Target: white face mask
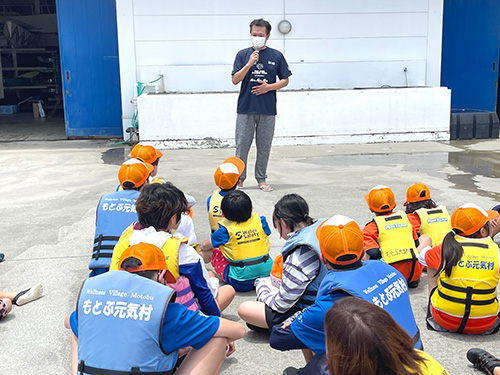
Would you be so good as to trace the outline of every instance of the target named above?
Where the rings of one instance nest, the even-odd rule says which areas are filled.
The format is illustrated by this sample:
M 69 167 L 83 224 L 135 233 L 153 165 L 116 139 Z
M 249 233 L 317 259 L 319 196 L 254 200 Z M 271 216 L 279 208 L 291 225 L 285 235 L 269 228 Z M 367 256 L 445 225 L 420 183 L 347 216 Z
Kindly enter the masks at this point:
M 258 50 L 265 46 L 265 37 L 260 37 L 252 36 L 251 39 L 252 44 L 255 49 Z

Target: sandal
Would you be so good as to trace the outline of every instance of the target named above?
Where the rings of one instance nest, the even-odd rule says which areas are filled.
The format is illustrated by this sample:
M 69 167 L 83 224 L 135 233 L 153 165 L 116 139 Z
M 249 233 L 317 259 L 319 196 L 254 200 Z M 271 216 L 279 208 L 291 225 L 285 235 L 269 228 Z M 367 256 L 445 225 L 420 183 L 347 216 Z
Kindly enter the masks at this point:
M 262 191 L 269 192 L 273 191 L 273 187 L 265 182 L 261 182 L 263 183 L 259 183 L 258 186 Z
M 33 301 L 41 297 L 43 292 L 43 288 L 41 284 L 38 284 L 28 289 L 20 292 L 16 295 L 12 301 L 12 303 L 18 306 L 20 306 L 32 301 Z
M 500 367 L 500 360 L 498 359 L 488 352 L 482 349 L 476 348 L 471 348 L 467 353 L 467 359 L 477 368 L 483 371 L 488 374 L 493 375 L 495 367 Z

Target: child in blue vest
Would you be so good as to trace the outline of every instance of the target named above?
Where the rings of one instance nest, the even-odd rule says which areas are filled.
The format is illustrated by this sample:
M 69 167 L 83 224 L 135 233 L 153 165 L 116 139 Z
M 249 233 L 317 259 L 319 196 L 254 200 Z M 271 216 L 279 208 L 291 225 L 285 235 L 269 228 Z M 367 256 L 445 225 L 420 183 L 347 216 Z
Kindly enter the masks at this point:
M 325 356 L 326 349 L 325 344 L 324 321 L 325 315 L 328 310 L 336 301 L 345 297 L 352 296 L 363 299 L 386 310 L 409 335 L 412 339 L 411 345 L 418 349 L 422 346 L 417 325 L 414 318 L 410 302 L 407 285 L 402 274 L 384 262 L 376 261 L 361 261 L 364 254 L 364 241 L 362 232 L 358 225 L 353 219 L 340 215 L 336 215 L 320 224 L 316 231 L 321 251 L 320 259 L 329 271 L 323 279 L 315 301 L 313 305 L 292 317 L 283 324 L 275 325 L 271 331 L 270 344 L 273 348 L 280 350 L 300 349 L 304 350 L 308 349 L 317 354 L 304 369 L 301 373 L 314 374 L 320 374 L 319 366 L 326 361 Z M 283 374 L 294 374 L 295 369 L 289 367 Z M 311 359 L 312 355 L 305 358 Z
M 118 173 L 118 176 L 122 189 L 113 193 L 102 196 L 97 207 L 95 236 L 92 257 L 89 264 L 90 273 L 89 278 L 103 273 L 109 270 L 114 247 L 123 231 L 131 224 L 137 220 L 137 216 L 135 203 L 143 187 L 148 184 L 148 180 L 153 168 L 150 164 L 145 163 L 138 159 L 133 158 L 123 163 Z
M 225 358 L 235 351 L 234 341 L 244 336 L 245 330 L 242 324 L 214 316 L 209 316 L 188 310 L 185 306 L 173 302 L 175 292 L 165 285 L 174 278 L 168 267 L 162 250 L 153 244 L 140 243 L 126 249 L 119 260 L 120 269 L 87 279 L 82 287 L 77 304 L 77 310 L 68 315 L 65 320 L 65 326 L 72 329 L 72 374 L 172 374 L 179 357 L 188 352 L 178 369 L 178 374 L 213 374 L 218 372 Z
M 237 188 L 237 185 L 241 175 L 245 168 L 245 165 L 242 160 L 236 157 L 229 157 L 220 165 L 219 165 L 214 174 L 214 179 L 215 183 L 220 189 L 219 191 L 215 190 L 211 196 L 207 200 L 207 204 L 208 218 L 212 233 L 219 229 L 219 225 L 218 222 L 224 218 L 220 207 L 222 199 L 228 192 Z
M 205 259 L 210 255 L 212 265 L 217 274 L 227 283 L 233 286 L 236 291 L 248 291 L 254 289 L 254 281 L 258 278 L 270 276 L 273 261 L 269 254 L 270 245 L 268 237 L 271 233 L 265 218 L 252 211 L 252 203 L 248 195 L 238 189 L 227 193 L 222 200 L 221 209 L 224 217 L 219 223 L 219 229 L 212 234 L 211 238 L 204 241 L 201 247 Z

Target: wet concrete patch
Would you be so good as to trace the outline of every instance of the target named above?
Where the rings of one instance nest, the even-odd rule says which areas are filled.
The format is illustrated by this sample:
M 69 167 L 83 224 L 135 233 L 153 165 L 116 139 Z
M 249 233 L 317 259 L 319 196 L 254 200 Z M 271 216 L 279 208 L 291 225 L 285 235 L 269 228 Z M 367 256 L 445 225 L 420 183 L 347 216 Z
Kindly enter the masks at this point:
M 113 149 L 109 149 L 106 151 L 101 153 L 101 157 L 102 161 L 106 164 L 115 165 L 121 165 L 128 157 L 128 149 L 122 148 L 111 148 Z
M 449 164 L 453 166 L 464 173 L 456 174 L 451 174 L 446 178 L 454 184 L 454 188 L 477 193 L 478 195 L 500 200 L 500 193 L 488 190 L 482 189 L 477 182 L 477 176 L 481 176 L 489 178 L 496 178 L 500 177 L 500 162 L 496 154 L 489 151 L 467 151 L 463 152 L 449 152 Z
M 497 153 L 486 150 L 479 151 L 468 149 L 462 151 L 456 152 L 399 153 L 355 155 L 329 155 L 298 159 L 297 162 L 323 166 L 340 167 L 364 166 L 383 167 L 391 168 L 398 165 L 403 166 L 403 170 L 418 173 L 422 173 L 451 182 L 453 189 L 464 190 L 486 197 L 500 200 L 500 192 L 482 189 L 476 177 L 481 176 L 489 178 L 500 178 L 500 160 Z M 450 166 L 455 169 L 456 173 L 450 172 Z

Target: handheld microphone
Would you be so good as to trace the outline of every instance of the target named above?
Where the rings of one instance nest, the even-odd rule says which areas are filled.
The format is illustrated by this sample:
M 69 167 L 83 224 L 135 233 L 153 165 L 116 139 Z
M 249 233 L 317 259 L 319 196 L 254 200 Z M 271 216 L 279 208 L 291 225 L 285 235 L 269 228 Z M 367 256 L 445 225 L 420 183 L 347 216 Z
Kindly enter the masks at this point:
M 257 47 L 253 47 L 255 51 L 259 52 L 259 49 Z M 258 61 L 259 60 L 254 61 L 253 65 L 255 65 L 259 62 Z

